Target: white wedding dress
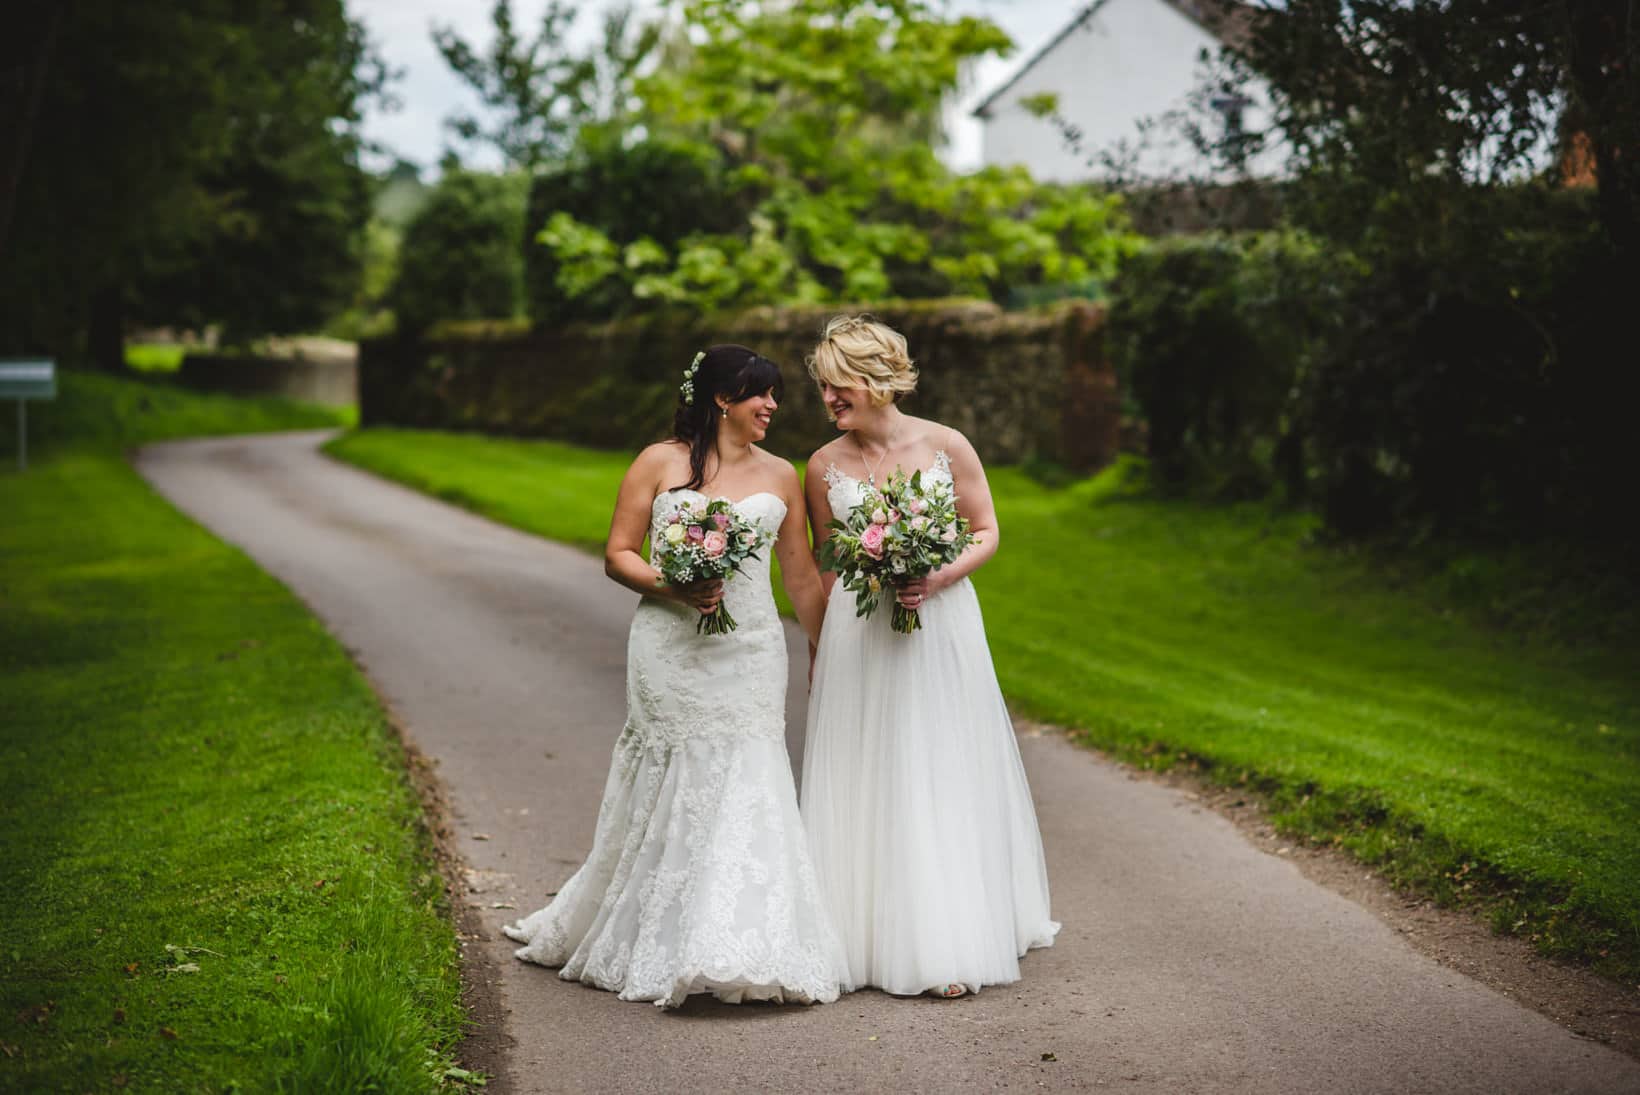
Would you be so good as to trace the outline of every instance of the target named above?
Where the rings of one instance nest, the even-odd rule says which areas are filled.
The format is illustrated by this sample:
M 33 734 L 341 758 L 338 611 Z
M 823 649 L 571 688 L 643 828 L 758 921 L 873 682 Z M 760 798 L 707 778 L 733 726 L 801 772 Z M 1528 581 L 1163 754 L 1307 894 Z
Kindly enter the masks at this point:
M 1041 840 L 1020 754 L 993 668 L 976 592 L 965 578 L 921 605 L 922 629 L 906 636 L 893 631 L 887 597 L 870 618 L 856 618 L 854 593 L 834 586 L 824 623 L 810 697 L 802 785 L 802 810 L 820 881 L 847 955 L 849 981 L 906 996 L 957 983 L 971 991 L 1020 979 L 1019 960 L 1029 948 L 1050 946 L 1060 926 L 1049 916 L 1049 892 Z M 861 502 L 862 484 L 833 466 L 825 472 L 832 513 L 842 519 Z M 951 477 L 949 459 L 942 450 L 923 477 Z
M 560 976 L 619 993 L 620 998 L 677 1007 L 689 994 L 709 992 L 726 1001 L 830 1002 L 849 989 L 841 946 L 827 915 L 805 842 L 785 742 L 786 643 L 770 587 L 768 550 L 726 582 L 724 602 L 739 628 L 722 635 L 697 634 L 698 612 L 674 602 L 646 597 L 639 605 L 628 638 L 627 721 L 615 747 L 590 855 L 550 904 L 502 930 L 522 944 L 518 958 L 561 969 Z M 741 514 L 774 533 L 787 513 L 783 499 L 764 491 L 735 504 Z M 667 491 L 652 505 L 652 537 L 660 532 L 662 503 L 693 491 Z

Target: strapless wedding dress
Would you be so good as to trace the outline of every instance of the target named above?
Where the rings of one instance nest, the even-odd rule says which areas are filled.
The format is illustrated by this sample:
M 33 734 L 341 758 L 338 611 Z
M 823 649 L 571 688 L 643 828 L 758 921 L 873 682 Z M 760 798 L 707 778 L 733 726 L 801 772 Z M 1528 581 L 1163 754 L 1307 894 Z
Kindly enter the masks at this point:
M 1050 946 L 1060 926 L 1049 915 L 1049 891 L 1039 829 L 1013 729 L 993 668 L 976 592 L 965 578 L 933 596 L 920 607 L 923 629 L 905 636 L 892 630 L 888 598 L 869 619 L 856 618 L 854 594 L 835 586 L 827 609 L 810 696 L 802 786 L 802 810 L 820 882 L 847 955 L 849 981 L 899 994 L 916 994 L 952 983 L 971 990 L 1020 979 L 1019 959 L 1029 948 Z M 862 500 L 863 484 L 833 467 L 827 471 L 828 499 L 834 515 L 847 516 Z M 941 452 L 923 477 L 952 477 L 948 458 Z
M 561 969 L 560 976 L 619 993 L 621 998 L 677 1007 L 690 993 L 711 993 L 726 1001 L 831 1002 L 850 987 L 841 946 L 829 920 L 803 833 L 785 742 L 786 643 L 770 587 L 767 550 L 725 583 L 725 602 L 739 629 L 720 635 L 697 634 L 698 612 L 674 602 L 646 597 L 636 610 L 628 645 L 626 723 L 616 743 L 590 855 L 550 904 L 503 930 L 522 945 L 518 958 Z M 735 503 L 737 511 L 775 533 L 786 513 L 785 501 L 765 491 Z M 669 491 L 655 498 L 651 534 L 658 535 L 668 505 L 697 492 Z

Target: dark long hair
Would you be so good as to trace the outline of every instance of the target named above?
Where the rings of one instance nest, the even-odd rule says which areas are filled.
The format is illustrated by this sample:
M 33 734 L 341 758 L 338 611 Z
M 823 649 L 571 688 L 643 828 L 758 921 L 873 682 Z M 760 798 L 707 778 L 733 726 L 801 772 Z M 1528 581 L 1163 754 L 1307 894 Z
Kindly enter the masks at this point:
M 693 375 L 693 398 L 688 403 L 680 390 L 673 428 L 673 437 L 690 446 L 690 480 L 676 489 L 697 489 L 704 484 L 707 457 L 714 449 L 721 416 L 715 397 L 723 394 L 729 403 L 737 403 L 772 389 L 777 400 L 783 396 L 783 379 L 779 365 L 744 346 L 723 343 L 708 348 Z

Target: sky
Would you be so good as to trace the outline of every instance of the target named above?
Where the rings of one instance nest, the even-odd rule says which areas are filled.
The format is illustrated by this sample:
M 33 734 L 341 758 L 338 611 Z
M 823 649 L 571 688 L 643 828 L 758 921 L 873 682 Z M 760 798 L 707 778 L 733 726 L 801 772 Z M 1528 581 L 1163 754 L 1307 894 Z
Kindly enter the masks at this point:
M 369 157 L 369 166 L 380 169 L 400 156 L 428 169 L 437 163 L 447 142 L 443 121 L 451 112 L 476 108 L 476 98 L 446 66 L 430 39 L 432 25 L 451 25 L 467 40 L 480 48 L 489 41 L 491 0 L 350 0 L 349 11 L 364 23 L 370 36 L 389 64 L 405 73 L 392 89 L 401 106 L 390 113 L 373 106 L 364 119 L 365 136 L 387 148 L 384 155 Z M 1085 0 L 948 0 L 953 13 L 988 16 L 1015 40 L 1015 52 L 1005 61 L 990 56 L 977 64 L 971 88 L 953 106 L 946 123 L 952 140 L 945 159 L 958 170 L 980 166 L 980 126 L 968 116 L 968 109 L 1005 80 L 1071 19 Z M 515 25 L 533 34 L 547 0 L 513 0 Z M 585 0 L 575 26 L 585 44 L 595 32 L 607 0 Z M 499 160 L 478 155 L 463 147 L 463 158 L 473 166 L 498 167 Z M 656 9 L 655 0 L 638 0 L 639 9 Z

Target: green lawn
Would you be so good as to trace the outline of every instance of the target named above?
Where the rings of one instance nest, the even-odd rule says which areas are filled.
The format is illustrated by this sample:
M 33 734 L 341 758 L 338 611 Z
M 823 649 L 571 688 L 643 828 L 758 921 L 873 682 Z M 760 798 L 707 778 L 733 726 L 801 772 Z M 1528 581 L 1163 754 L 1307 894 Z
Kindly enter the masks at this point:
M 286 589 L 155 496 L 120 456 L 121 445 L 158 437 L 335 424 L 333 412 L 291 404 L 200 396 L 125 380 L 68 373 L 58 402 L 40 408 L 41 439 L 27 473 L 0 472 L 0 879 L 0 989 L 6 1021 L 0 1036 L 0 1089 L 69 1091 L 436 1090 L 461 1023 L 455 937 L 398 743 L 367 685 L 342 650 Z
M 1125 487 L 1122 469 L 1061 489 L 1044 488 L 1015 469 L 995 469 L 993 481 L 1004 538 L 998 557 L 978 577 L 993 651 L 1006 693 L 1017 710 L 1076 729 L 1086 741 L 1141 764 L 1191 763 L 1216 779 L 1269 793 L 1287 829 L 1342 845 L 1407 884 L 1450 900 L 1483 899 L 1497 925 L 1529 935 L 1548 952 L 1578 956 L 1626 979 L 1640 976 L 1640 696 L 1634 647 L 1562 646 L 1481 627 L 1426 581 L 1390 588 L 1377 570 L 1340 552 L 1308 546 L 1311 521 L 1257 507 L 1213 507 L 1153 499 Z M 371 429 L 333 442 L 335 455 L 532 532 L 592 548 L 600 547 L 625 456 L 558 444 Z
M 183 359 L 190 350 L 187 346 L 169 343 L 128 343 L 125 347 L 125 362 L 128 368 L 143 373 L 173 373 L 179 370 Z

